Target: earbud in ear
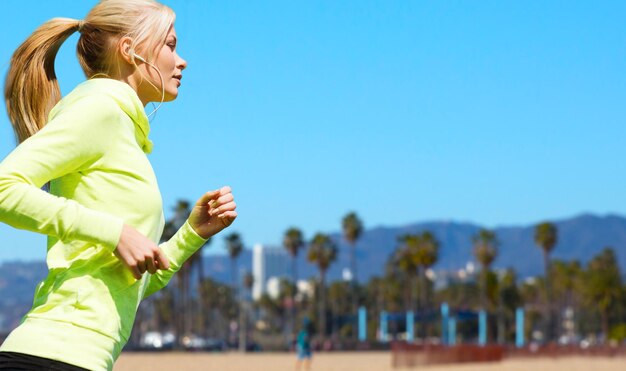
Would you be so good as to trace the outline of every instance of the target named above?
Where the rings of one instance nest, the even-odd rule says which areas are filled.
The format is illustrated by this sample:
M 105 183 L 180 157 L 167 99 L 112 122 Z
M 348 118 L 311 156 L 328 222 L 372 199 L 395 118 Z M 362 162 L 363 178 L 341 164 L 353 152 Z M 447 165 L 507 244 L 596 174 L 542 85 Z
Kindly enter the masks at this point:
M 145 63 L 147 63 L 145 59 L 142 57 L 138 55 L 133 53 L 133 55 L 132 53 L 133 57 Z

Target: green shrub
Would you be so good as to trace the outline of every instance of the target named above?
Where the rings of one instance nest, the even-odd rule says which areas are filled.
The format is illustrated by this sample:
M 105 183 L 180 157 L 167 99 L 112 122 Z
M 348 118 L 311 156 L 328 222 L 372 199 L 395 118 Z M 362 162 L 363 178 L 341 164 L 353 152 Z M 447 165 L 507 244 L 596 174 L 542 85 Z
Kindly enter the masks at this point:
M 609 332 L 609 339 L 618 341 L 619 342 L 626 340 L 626 323 L 620 323 L 620 324 L 613 326 Z

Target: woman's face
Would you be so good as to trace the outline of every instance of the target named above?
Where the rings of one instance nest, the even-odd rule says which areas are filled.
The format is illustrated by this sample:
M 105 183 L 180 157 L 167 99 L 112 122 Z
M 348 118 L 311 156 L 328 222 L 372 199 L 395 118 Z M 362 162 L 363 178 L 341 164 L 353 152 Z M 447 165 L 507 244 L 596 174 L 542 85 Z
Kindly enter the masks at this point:
M 181 86 L 182 72 L 187 67 L 187 62 L 178 55 L 176 51 L 177 38 L 174 26 L 172 26 L 168 33 L 164 44 L 158 47 L 153 60 L 148 62 L 158 69 L 163 79 L 163 89 L 161 86 L 161 78 L 155 69 L 147 63 L 137 60 L 136 61 L 143 74 L 152 84 L 145 81 L 138 87 L 138 95 L 144 103 L 151 102 L 160 102 L 162 97 L 162 88 L 164 91 L 164 101 L 172 101 L 177 97 L 179 87 Z

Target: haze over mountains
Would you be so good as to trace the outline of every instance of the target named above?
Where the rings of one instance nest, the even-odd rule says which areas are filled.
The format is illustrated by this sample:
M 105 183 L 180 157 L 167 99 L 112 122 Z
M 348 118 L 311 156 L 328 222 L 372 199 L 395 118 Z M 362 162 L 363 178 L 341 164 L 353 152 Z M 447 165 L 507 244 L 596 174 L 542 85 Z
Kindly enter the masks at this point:
M 440 255 L 434 270 L 456 270 L 464 267 L 468 261 L 474 262 L 472 251 L 472 237 L 483 227 L 477 224 L 449 221 L 451 222 L 430 222 L 416 223 L 398 227 L 380 227 L 366 228 L 357 243 L 358 277 L 360 281 L 367 281 L 371 276 L 384 274 L 384 266 L 393 250 L 398 246 L 397 240 L 399 236 L 426 231 L 431 231 L 440 243 Z M 558 227 L 558 242 L 551 255 L 553 259 L 578 260 L 584 264 L 605 247 L 609 246 L 615 249 L 622 272 L 626 274 L 626 217 L 615 215 L 600 216 L 591 214 L 584 214 L 573 218 L 551 221 Z M 493 269 L 513 267 L 520 277 L 525 277 L 543 274 L 543 260 L 541 251 L 534 243 L 534 224 L 530 225 L 499 227 L 494 229 L 500 243 L 498 256 L 493 265 Z M 224 255 L 205 256 L 205 272 L 216 279 L 226 282 L 230 282 L 230 259 Z M 339 249 L 338 260 L 330 266 L 329 279 L 339 279 L 343 269 L 349 266 L 349 248 L 339 232 L 330 233 L 331 238 L 337 243 Z M 306 278 L 317 273 L 317 269 L 306 261 L 306 252 L 302 250 L 298 258 L 299 278 Z M 250 270 L 252 256 L 249 245 L 238 258 L 238 270 Z M 0 271 L 0 279 L 7 275 L 2 273 L 7 271 L 6 267 Z M 41 270 L 32 270 L 40 274 Z M 216 249 L 213 245 L 208 249 Z M 7 262 L 9 266 L 15 263 Z
M 375 275 L 382 275 L 389 256 L 397 246 L 397 238 L 405 234 L 430 230 L 440 242 L 440 254 L 438 263 L 434 266 L 434 270 L 458 270 L 474 259 L 472 253 L 472 237 L 482 227 L 478 224 L 451 222 L 426 222 L 397 227 L 375 227 L 366 229 L 357 243 L 358 271 L 358 281 L 365 282 Z M 622 273 L 626 273 L 626 218 L 618 215 L 601 216 L 585 214 L 568 219 L 551 221 L 558 227 L 558 242 L 552 254 L 553 259 L 578 260 L 584 265 L 606 246 L 614 247 Z M 10 328 L 15 322 L 14 312 L 24 312 L 30 306 L 34 289 L 38 281 L 44 278 L 46 273 L 45 262 L 5 262 L 0 269 L 0 328 Z M 500 243 L 498 256 L 493 265 L 493 269 L 513 267 L 521 278 L 543 274 L 543 263 L 541 250 L 534 244 L 534 229 L 534 225 L 501 227 L 494 229 Z M 230 262 L 227 256 L 213 255 L 205 257 L 205 271 L 211 278 L 230 283 Z M 349 267 L 349 248 L 339 233 L 330 233 L 339 246 L 338 260 L 329 267 L 328 276 L 329 281 L 341 279 L 343 269 Z M 313 277 L 318 274 L 316 267 L 306 261 L 306 251 L 301 251 L 298 260 L 298 274 L 300 279 Z M 238 271 L 251 271 L 251 250 L 245 249 L 238 260 Z
M 358 269 L 358 281 L 365 282 L 375 275 L 382 275 L 389 256 L 398 245 L 397 238 L 405 234 L 421 232 L 428 230 L 434 234 L 440 243 L 440 254 L 438 263 L 434 266 L 434 270 L 457 270 L 465 267 L 467 262 L 475 262 L 472 252 L 472 238 L 482 227 L 476 224 L 453 222 L 424 222 L 398 227 L 377 227 L 366 229 L 357 243 Z M 577 260 L 585 264 L 605 247 L 609 246 L 615 249 L 622 272 L 626 274 L 626 217 L 615 215 L 600 216 L 589 214 L 584 214 L 572 218 L 552 221 L 558 227 L 558 242 L 551 255 L 554 259 Z M 534 244 L 534 234 L 535 224 L 530 225 L 499 227 L 494 229 L 500 243 L 498 256 L 493 265 L 494 269 L 511 267 L 516 270 L 520 278 L 543 274 L 544 269 L 542 251 Z M 331 237 L 339 246 L 338 260 L 330 266 L 328 273 L 330 280 L 341 279 L 342 270 L 349 267 L 349 248 L 339 233 L 331 233 Z M 230 282 L 230 262 L 226 256 L 211 256 L 206 258 L 206 271 L 212 276 L 225 282 Z M 317 274 L 317 268 L 306 261 L 306 254 L 303 250 L 298 257 L 298 274 L 300 278 L 307 278 Z M 245 250 L 239 258 L 238 269 L 249 270 L 251 266 L 251 251 Z

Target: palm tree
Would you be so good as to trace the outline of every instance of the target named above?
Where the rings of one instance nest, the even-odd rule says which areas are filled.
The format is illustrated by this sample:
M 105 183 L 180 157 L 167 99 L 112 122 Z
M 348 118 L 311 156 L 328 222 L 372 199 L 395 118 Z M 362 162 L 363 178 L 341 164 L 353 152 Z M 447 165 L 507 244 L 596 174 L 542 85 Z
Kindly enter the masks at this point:
M 387 277 L 378 277 L 376 276 L 372 278 L 366 284 L 366 296 L 365 294 L 366 307 L 374 313 L 379 313 L 387 307 L 387 299 L 389 291 L 390 291 L 387 286 Z M 395 279 L 394 283 L 398 281 Z
M 319 299 L 319 328 L 320 336 L 324 337 L 326 332 L 326 320 L 325 315 L 326 311 L 325 294 L 325 287 L 326 273 L 328 268 L 337 259 L 337 248 L 334 242 L 326 235 L 318 232 L 313 238 L 309 246 L 307 257 L 308 261 L 317 265 L 320 273 Z
M 421 305 L 423 313 L 423 323 L 422 327 L 424 337 L 427 337 L 426 328 L 426 313 L 429 309 L 428 300 L 428 291 L 426 277 L 426 271 L 437 262 L 439 254 L 439 243 L 431 232 L 425 231 L 421 235 L 417 235 L 417 244 L 413 256 L 415 264 L 420 270 L 420 274 L 421 288 L 420 292 L 421 296 Z
M 231 261 L 231 287 L 233 291 L 233 295 L 236 304 L 234 308 L 233 318 L 237 319 L 240 314 L 240 309 L 241 303 L 239 295 L 237 276 L 237 264 L 236 264 L 238 256 L 240 255 L 243 249 L 243 243 L 240 236 L 237 232 L 233 232 L 225 236 L 226 246 L 227 251 Z M 239 339 L 241 345 L 242 338 Z
M 623 284 L 619 267 L 614 249 L 610 247 L 605 247 L 600 253 L 593 257 L 589 263 L 585 279 L 585 291 L 587 300 L 592 306 L 598 310 L 601 320 L 601 325 L 605 338 L 609 338 L 609 326 L 610 310 L 618 306 L 623 297 Z
M 550 264 L 551 276 L 552 302 L 558 309 L 555 316 L 555 323 L 562 323 L 561 315 L 566 313 L 566 310 L 571 310 L 572 315 L 578 313 L 577 305 L 580 304 L 581 293 L 584 288 L 583 269 L 577 260 L 571 261 L 551 260 Z M 570 327 L 562 328 L 559 326 L 560 331 L 563 331 L 565 336 L 572 337 L 575 335 L 575 329 Z M 555 333 L 555 337 L 559 337 L 561 333 Z
M 245 293 L 242 298 L 243 309 L 240 312 L 240 325 L 239 344 L 239 348 L 240 352 L 245 352 L 247 349 L 247 336 L 248 320 L 247 316 L 248 308 L 248 298 L 249 292 L 252 287 L 254 283 L 254 278 L 252 273 L 246 272 L 243 278 L 243 286 L 245 289 Z
M 292 296 L 291 301 L 292 309 L 290 312 L 290 319 L 291 335 L 294 336 L 296 312 L 296 304 L 295 298 L 297 291 L 297 257 L 300 249 L 304 246 L 303 235 L 301 231 L 298 228 L 292 227 L 285 232 L 283 240 L 283 245 L 292 258 L 292 281 L 295 288 L 292 292 Z
M 415 235 L 405 235 L 398 238 L 400 245 L 395 251 L 393 258 L 393 264 L 406 279 L 404 286 L 404 292 L 405 310 L 414 310 L 413 299 L 413 291 L 414 277 L 417 271 L 418 267 L 415 262 L 414 255 L 415 246 L 417 243 Z
M 155 309 L 159 313 L 172 312 L 172 319 L 173 327 L 177 337 L 177 346 L 182 346 L 182 337 L 183 329 L 180 321 L 182 308 L 182 300 L 176 298 L 176 294 L 173 289 L 171 290 L 172 296 L 172 301 L 154 301 Z M 161 243 L 168 241 L 173 237 L 177 230 L 173 218 L 165 222 L 164 228 L 160 240 Z M 179 271 L 175 281 L 178 283 L 178 294 L 184 298 L 182 280 L 182 272 Z M 168 312 L 162 307 L 171 303 L 171 307 Z
M 480 293 L 480 301 L 482 309 L 487 310 L 487 285 L 488 273 L 491 265 L 497 256 L 498 252 L 498 242 L 495 233 L 486 229 L 481 229 L 473 238 L 474 254 L 481 267 L 482 283 Z
M 555 225 L 549 222 L 539 223 L 536 227 L 534 239 L 536 244 L 541 248 L 543 252 L 545 272 L 546 296 L 545 308 L 546 312 L 546 337 L 547 341 L 552 340 L 553 325 L 552 322 L 552 293 L 550 269 L 550 260 L 549 255 L 556 245 L 558 237 L 557 229 Z
M 177 274 L 178 289 L 180 294 L 180 300 L 175 300 L 174 305 L 178 308 L 173 312 L 177 314 L 175 320 L 176 333 L 178 337 L 178 345 L 182 347 L 182 336 L 190 332 L 191 326 L 191 310 L 189 290 L 190 263 L 189 260 L 181 266 L 181 268 Z M 174 214 L 170 220 L 165 223 L 164 230 L 161 237 L 161 241 L 167 241 L 172 238 L 177 231 L 184 225 L 190 214 L 190 203 L 185 200 L 178 200 L 174 209 Z
M 189 259 L 193 266 L 198 266 L 198 287 L 201 283 L 205 278 L 205 276 L 202 252 L 205 247 L 208 247 L 212 241 L 212 239 L 208 238 L 204 245 L 193 254 Z
M 355 212 L 349 212 L 342 220 L 342 228 L 344 237 L 350 246 L 350 259 L 353 288 L 353 294 L 357 293 L 354 287 L 358 281 L 357 278 L 356 244 L 363 231 L 363 225 L 361 220 L 360 220 Z M 357 302 L 355 295 L 353 298 L 353 310 L 356 310 Z
M 350 282 L 342 281 L 338 280 L 330 283 L 327 289 L 327 300 L 330 307 L 331 319 L 331 331 L 332 337 L 338 336 L 340 338 L 348 338 L 353 336 L 356 329 L 351 323 L 347 323 L 341 324 L 340 318 L 351 315 L 352 308 L 352 304 L 350 301 L 351 295 L 350 297 L 351 286 Z
M 254 283 L 254 277 L 252 273 L 250 272 L 246 272 L 243 278 L 243 285 L 246 290 L 246 295 L 249 295 L 249 291 L 250 291 Z
M 238 257 L 241 253 L 243 249 L 243 243 L 240 236 L 237 232 L 233 232 L 225 236 L 226 248 L 229 256 L 231 260 L 231 284 L 232 288 L 236 291 L 237 282 L 236 277 L 236 261 Z
M 230 331 L 230 320 L 234 318 L 238 301 L 230 284 L 223 284 L 208 277 L 203 281 L 202 288 L 204 292 L 203 298 L 204 302 L 203 306 L 210 309 L 209 313 L 211 326 L 208 328 L 211 337 L 228 338 Z
M 155 321 L 157 331 L 162 331 L 165 329 L 170 329 L 175 328 L 175 315 L 174 311 L 175 303 L 174 293 L 172 288 L 168 286 L 161 290 L 148 300 L 152 300 L 154 321 Z
M 188 261 L 188 269 L 191 273 L 197 266 L 197 289 L 198 299 L 196 308 L 198 321 L 200 325 L 200 331 L 204 336 L 208 336 L 207 332 L 208 330 L 208 322 L 207 324 L 205 313 L 207 313 L 209 308 L 202 308 L 204 290 L 200 289 L 205 278 L 203 257 L 202 250 L 210 244 L 212 238 L 208 238 L 203 246 L 191 255 Z

